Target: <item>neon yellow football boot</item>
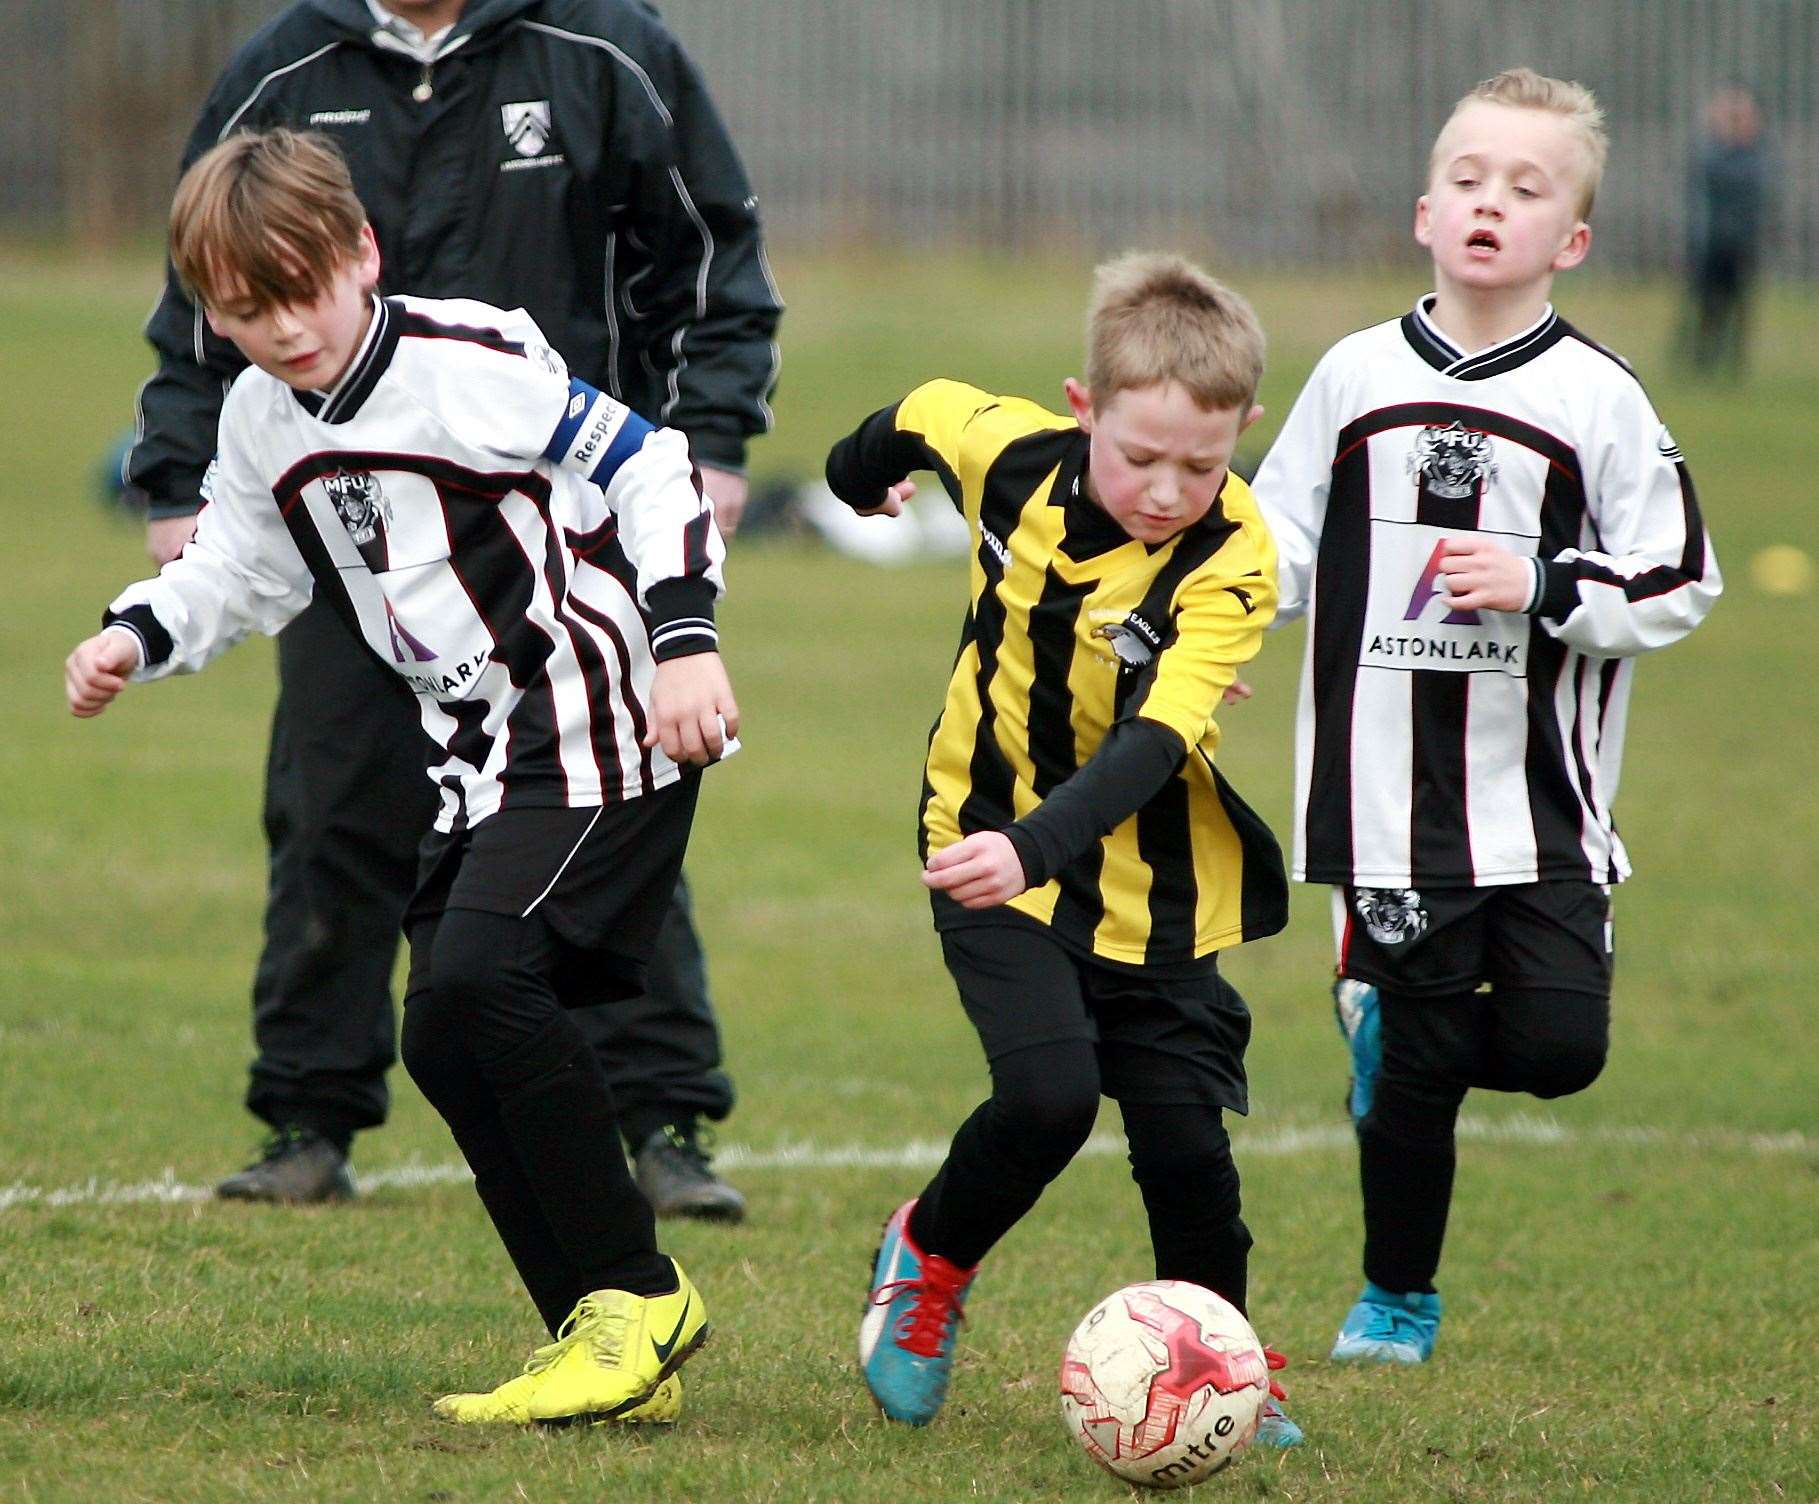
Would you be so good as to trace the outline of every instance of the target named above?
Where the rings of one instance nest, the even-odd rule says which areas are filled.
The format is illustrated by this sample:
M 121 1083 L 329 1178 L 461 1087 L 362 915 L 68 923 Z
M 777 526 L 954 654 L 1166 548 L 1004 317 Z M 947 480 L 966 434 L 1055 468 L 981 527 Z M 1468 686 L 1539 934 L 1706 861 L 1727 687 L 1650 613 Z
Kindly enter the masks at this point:
M 527 1372 L 488 1393 L 451 1394 L 435 1401 L 432 1408 L 437 1417 L 461 1424 L 530 1424 L 526 1396 L 535 1374 Z M 613 1418 L 615 1424 L 673 1425 L 679 1420 L 683 1406 L 682 1381 L 679 1374 L 673 1374 L 660 1383 L 649 1399 Z
M 564 1323 L 555 1342 L 536 1350 L 523 1374 L 485 1395 L 448 1395 L 433 1406 L 437 1415 L 460 1422 L 559 1425 L 626 1418 L 666 1424 L 680 1408 L 680 1390 L 667 1400 L 661 1387 L 711 1333 L 701 1297 L 673 1259 L 678 1289 L 666 1295 L 643 1298 L 621 1290 L 600 1290 L 584 1296 Z

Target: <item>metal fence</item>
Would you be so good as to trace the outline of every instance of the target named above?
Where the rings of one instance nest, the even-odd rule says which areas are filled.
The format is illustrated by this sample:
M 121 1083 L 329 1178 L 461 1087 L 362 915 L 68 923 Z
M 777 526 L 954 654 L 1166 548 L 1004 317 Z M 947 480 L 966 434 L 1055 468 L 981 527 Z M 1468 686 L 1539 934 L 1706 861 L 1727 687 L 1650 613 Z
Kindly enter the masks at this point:
M 1477 79 L 1517 61 L 1591 84 L 1609 113 L 1614 151 L 1596 215 L 1601 263 L 1642 270 L 1676 263 L 1684 239 L 1685 167 L 1703 98 L 1730 81 L 1746 84 L 1759 98 L 1782 164 L 1772 265 L 1794 276 L 1819 273 L 1819 0 L 1315 0 L 664 0 L 663 14 L 703 67 L 757 183 L 778 241 L 824 245 L 936 240 L 999 248 L 1084 250 L 1159 239 L 1213 248 L 1223 260 L 1293 264 L 1369 263 L 1403 251 L 1428 143 L 1454 98 Z M 8 0 L 0 15 L 0 215 L 8 228 L 62 229 L 99 241 L 159 224 L 189 120 L 228 48 L 279 7 L 273 0 Z

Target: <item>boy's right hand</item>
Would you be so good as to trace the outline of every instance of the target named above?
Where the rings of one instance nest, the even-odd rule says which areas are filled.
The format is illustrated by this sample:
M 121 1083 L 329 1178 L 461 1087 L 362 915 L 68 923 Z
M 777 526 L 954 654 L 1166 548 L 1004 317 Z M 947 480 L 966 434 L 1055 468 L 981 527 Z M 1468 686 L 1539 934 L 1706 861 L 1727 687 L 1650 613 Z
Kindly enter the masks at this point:
M 864 509 L 855 509 L 857 516 L 900 516 L 905 503 L 915 494 L 917 487 L 913 481 L 905 479 L 886 489 L 884 500 L 876 506 Z
M 140 666 L 140 651 L 136 639 L 125 631 L 105 630 L 79 644 L 66 659 L 65 674 L 66 694 L 70 710 L 77 717 L 88 718 L 99 714 L 126 686 L 130 674 Z

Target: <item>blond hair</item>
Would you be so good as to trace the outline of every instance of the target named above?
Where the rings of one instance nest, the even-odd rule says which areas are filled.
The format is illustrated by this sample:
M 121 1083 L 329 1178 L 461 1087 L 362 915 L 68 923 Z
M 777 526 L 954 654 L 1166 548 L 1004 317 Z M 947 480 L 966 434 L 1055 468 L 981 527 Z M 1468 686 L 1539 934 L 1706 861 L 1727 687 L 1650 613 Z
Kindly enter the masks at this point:
M 1094 273 L 1094 295 L 1088 312 L 1086 381 L 1097 409 L 1118 393 L 1173 381 L 1182 385 L 1203 409 L 1249 408 L 1263 372 L 1265 339 L 1256 315 L 1244 298 L 1179 255 L 1129 253 L 1100 265 Z
M 1459 99 L 1435 140 L 1428 164 L 1428 179 L 1431 184 L 1442 164 L 1440 153 L 1453 122 L 1462 110 L 1474 103 L 1487 102 L 1511 108 L 1535 110 L 1557 116 L 1566 124 L 1580 146 L 1582 162 L 1578 218 L 1589 218 L 1606 163 L 1609 146 L 1604 114 L 1591 90 L 1578 83 L 1542 75 L 1526 67 L 1516 67 L 1482 81 Z
M 204 154 L 184 173 L 175 195 L 169 221 L 170 255 L 185 291 L 207 307 L 244 297 L 257 309 L 314 301 L 341 265 L 358 253 L 366 214 L 353 188 L 348 167 L 337 146 L 324 135 L 281 128 L 237 133 Z

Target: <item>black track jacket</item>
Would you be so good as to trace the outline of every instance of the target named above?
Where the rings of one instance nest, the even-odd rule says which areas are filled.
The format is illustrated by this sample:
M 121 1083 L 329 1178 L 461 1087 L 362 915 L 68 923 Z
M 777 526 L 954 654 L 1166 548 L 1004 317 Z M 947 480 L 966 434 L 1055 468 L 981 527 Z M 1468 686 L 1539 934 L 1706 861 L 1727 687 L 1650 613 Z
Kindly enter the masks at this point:
M 780 302 L 762 252 L 756 198 L 699 73 L 650 8 L 631 0 L 470 0 L 443 51 L 427 66 L 378 28 L 365 0 L 301 0 L 252 37 L 231 60 L 207 101 L 184 155 L 184 167 L 234 129 L 282 124 L 325 132 L 341 145 L 382 249 L 382 292 L 465 297 L 528 310 L 575 372 L 653 420 L 685 431 L 698 463 L 739 470 L 747 436 L 769 426 Z M 146 328 L 160 365 L 140 393 L 139 433 L 125 465 L 130 494 L 155 518 L 195 512 L 225 390 L 245 363 L 231 344 L 215 337 L 167 269 L 167 287 Z

